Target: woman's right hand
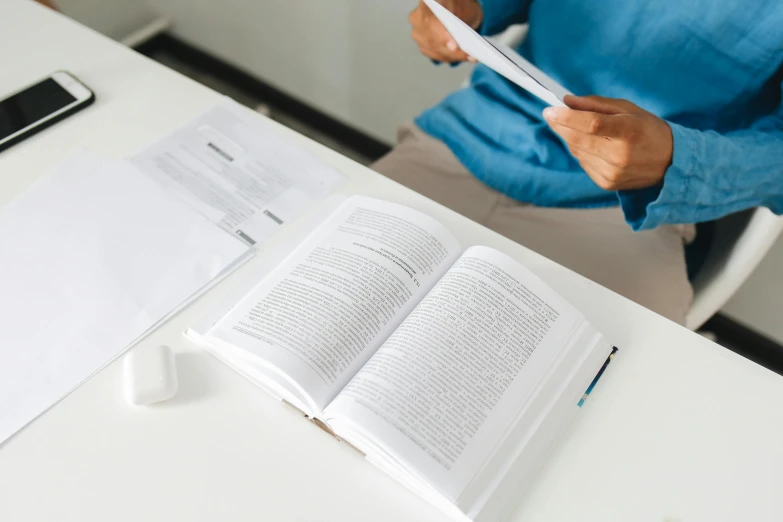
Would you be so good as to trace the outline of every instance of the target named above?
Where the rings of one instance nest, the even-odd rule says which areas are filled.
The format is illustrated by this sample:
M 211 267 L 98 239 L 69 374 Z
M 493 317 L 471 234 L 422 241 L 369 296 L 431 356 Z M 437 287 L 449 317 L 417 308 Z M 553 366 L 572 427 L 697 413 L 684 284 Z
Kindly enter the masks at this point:
M 421 53 L 433 60 L 451 63 L 472 60 L 467 54 L 462 51 L 443 25 L 427 6 L 424 2 L 419 2 L 418 6 L 410 13 L 409 18 L 412 28 L 412 37 L 419 47 Z M 482 22 L 483 14 L 480 4 L 475 0 L 438 0 L 442 5 L 474 29 L 478 29 Z

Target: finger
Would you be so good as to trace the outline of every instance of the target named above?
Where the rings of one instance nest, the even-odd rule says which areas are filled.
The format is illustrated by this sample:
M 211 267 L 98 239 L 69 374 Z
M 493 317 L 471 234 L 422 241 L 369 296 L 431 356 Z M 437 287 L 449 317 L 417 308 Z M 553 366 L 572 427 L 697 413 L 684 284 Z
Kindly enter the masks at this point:
M 411 36 L 418 46 L 421 53 L 431 59 L 443 62 L 462 61 L 455 57 L 455 53 L 451 53 L 446 50 L 444 46 L 435 44 L 431 40 L 427 35 L 419 31 L 414 31 Z
M 632 165 L 633 161 L 633 147 L 625 140 L 610 140 L 603 137 L 591 135 L 562 126 L 554 125 L 553 130 L 562 137 L 570 149 L 576 149 L 596 156 L 616 168 L 624 169 Z
M 610 98 L 591 95 L 578 97 L 571 95 L 567 95 L 563 100 L 566 105 L 575 110 L 595 112 L 605 114 L 614 114 L 632 113 L 644 112 L 640 108 L 627 100 Z
M 423 5 L 422 15 L 422 28 L 432 47 L 449 56 L 448 61 L 467 61 L 468 55 L 462 51 L 457 43 L 442 23 L 432 12 L 426 5 Z
M 429 19 L 432 15 L 428 7 L 421 1 L 417 7 L 410 12 L 408 18 L 411 28 L 411 37 L 418 46 L 421 53 L 433 60 L 442 61 L 449 61 L 447 55 L 440 50 L 432 43 L 431 26 Z
M 419 48 L 420 52 L 431 59 L 447 62 L 458 62 L 467 61 L 469 56 L 456 46 L 456 50 L 451 50 L 447 44 L 442 42 L 438 37 L 434 37 L 430 34 L 416 29 L 414 29 L 410 35 Z
M 607 190 L 618 190 L 618 183 L 621 182 L 620 174 L 616 167 L 608 163 L 601 158 L 583 151 L 576 150 L 572 151 L 579 162 L 581 167 L 596 184 L 601 188 Z
M 445 56 L 444 61 L 453 62 L 461 62 L 468 61 L 470 57 L 466 53 L 461 50 L 453 51 L 447 49 L 446 51 L 441 50 L 442 54 Z
M 428 43 L 419 46 L 421 52 L 427 56 L 438 61 L 450 63 L 468 61 L 468 55 L 461 51 L 455 52 L 450 52 L 446 50 L 441 46 L 436 46 Z
M 559 124 L 550 124 L 551 128 L 564 140 L 569 147 L 581 150 L 600 157 L 608 159 L 611 155 L 613 142 L 599 136 L 590 135 Z
M 452 63 L 466 61 L 462 58 L 460 56 L 453 53 L 444 53 L 442 48 L 434 48 L 428 43 L 419 46 L 420 52 L 431 59 L 439 62 Z
M 428 7 L 421 1 L 408 15 L 408 20 L 410 24 L 415 30 L 421 27 L 425 10 L 429 11 Z
M 549 107 L 543 111 L 544 117 L 548 123 L 561 125 L 584 133 L 598 136 L 613 137 L 622 137 L 625 133 L 627 122 L 625 119 L 609 115 L 593 112 L 556 107 Z
M 449 57 L 449 61 L 466 61 L 470 57 L 461 49 L 457 43 L 439 21 L 437 21 L 428 34 L 428 39 L 432 47 L 440 50 L 440 52 Z
M 642 188 L 650 186 L 649 179 L 633 175 L 631 169 L 620 167 L 611 162 L 583 151 L 575 150 L 571 152 L 578 160 L 583 169 L 598 186 L 606 190 L 628 190 Z

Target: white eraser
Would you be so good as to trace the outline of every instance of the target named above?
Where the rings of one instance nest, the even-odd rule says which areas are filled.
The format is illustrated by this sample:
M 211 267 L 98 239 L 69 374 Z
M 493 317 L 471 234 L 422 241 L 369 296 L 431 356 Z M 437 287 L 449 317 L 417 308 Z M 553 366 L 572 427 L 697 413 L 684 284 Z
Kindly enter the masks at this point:
M 124 358 L 125 391 L 128 402 L 134 405 L 144 405 L 163 401 L 171 398 L 176 394 L 178 386 L 177 374 L 174 354 L 170 347 L 164 345 L 156 346 L 143 344 L 132 349 Z

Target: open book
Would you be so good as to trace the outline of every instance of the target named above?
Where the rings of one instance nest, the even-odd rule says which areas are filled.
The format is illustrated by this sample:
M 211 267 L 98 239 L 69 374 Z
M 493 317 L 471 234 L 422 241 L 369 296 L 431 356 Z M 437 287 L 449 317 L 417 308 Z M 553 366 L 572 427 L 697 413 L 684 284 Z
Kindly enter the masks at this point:
M 551 106 L 564 107 L 563 99 L 566 95 L 571 94 L 568 90 L 525 59 L 509 47 L 497 41 L 493 42 L 483 37 L 435 0 L 424 0 L 425 3 L 444 26 L 465 53 L 536 96 Z
M 429 216 L 404 206 L 366 197 L 351 196 L 265 278 L 208 325 L 190 329 L 186 335 L 269 392 L 301 410 L 321 426 L 364 453 L 369 460 L 455 519 L 500 520 L 509 515 L 555 442 L 579 410 L 578 404 L 612 351 L 612 346 L 570 305 L 511 257 L 488 247 L 474 246 L 463 251 L 452 233 Z

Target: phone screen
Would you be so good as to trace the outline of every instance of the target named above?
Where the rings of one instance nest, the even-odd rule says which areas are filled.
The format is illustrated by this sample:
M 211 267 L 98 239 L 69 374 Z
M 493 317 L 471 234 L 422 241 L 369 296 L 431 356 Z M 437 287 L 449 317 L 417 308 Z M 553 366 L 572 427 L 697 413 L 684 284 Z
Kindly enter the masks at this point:
M 24 90 L 10 97 L 0 101 L 0 140 L 9 136 L 29 126 L 55 112 L 75 102 L 76 98 L 68 92 L 54 80 L 49 78 Z

